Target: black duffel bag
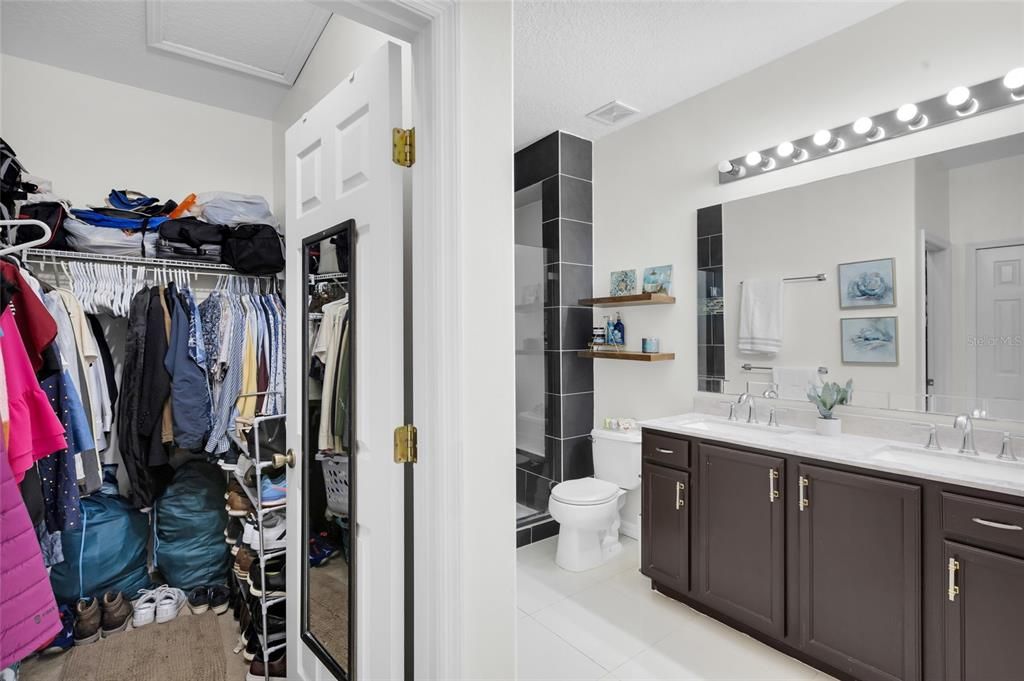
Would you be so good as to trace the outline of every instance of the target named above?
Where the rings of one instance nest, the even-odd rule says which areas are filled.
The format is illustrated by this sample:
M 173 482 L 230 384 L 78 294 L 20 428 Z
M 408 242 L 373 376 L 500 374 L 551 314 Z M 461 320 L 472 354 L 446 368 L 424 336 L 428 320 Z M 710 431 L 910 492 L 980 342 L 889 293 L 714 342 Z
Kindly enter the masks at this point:
M 157 257 L 172 259 L 184 259 L 208 262 L 221 262 L 222 254 L 221 250 L 224 237 L 224 227 L 206 222 L 194 217 L 184 217 L 165 221 L 160 224 L 157 246 Z
M 283 271 L 285 262 L 282 239 L 274 227 L 264 224 L 241 224 L 241 225 L 226 227 L 222 247 L 222 262 L 232 267 L 240 273 L 253 275 L 270 275 Z

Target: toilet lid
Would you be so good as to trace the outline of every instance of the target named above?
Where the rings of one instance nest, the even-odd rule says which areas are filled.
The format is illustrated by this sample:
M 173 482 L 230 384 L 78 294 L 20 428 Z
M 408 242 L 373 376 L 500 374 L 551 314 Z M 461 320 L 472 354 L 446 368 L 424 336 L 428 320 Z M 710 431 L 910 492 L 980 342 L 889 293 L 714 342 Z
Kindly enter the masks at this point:
M 593 478 L 581 478 L 560 483 L 552 489 L 551 494 L 555 499 L 564 503 L 578 505 L 595 505 L 609 501 L 616 497 L 620 490 L 615 484 L 606 481 Z

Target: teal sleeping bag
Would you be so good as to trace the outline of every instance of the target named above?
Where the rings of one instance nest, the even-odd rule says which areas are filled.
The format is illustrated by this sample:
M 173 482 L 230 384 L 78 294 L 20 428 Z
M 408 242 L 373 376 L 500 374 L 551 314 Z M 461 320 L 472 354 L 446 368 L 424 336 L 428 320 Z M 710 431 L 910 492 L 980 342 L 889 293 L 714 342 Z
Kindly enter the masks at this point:
M 204 461 L 193 461 L 180 466 L 164 494 L 154 503 L 155 523 L 154 558 L 155 568 L 170 585 L 187 591 L 195 587 L 227 583 L 230 552 L 230 548 L 223 538 L 228 516 L 224 507 L 225 475 L 222 469 Z
M 139 589 L 152 587 L 147 570 L 147 545 L 149 533 L 149 517 L 138 511 L 122 497 L 100 494 L 84 497 L 80 502 L 82 517 L 81 529 L 61 532 L 62 549 L 65 561 L 53 567 L 50 576 L 51 584 L 58 603 L 73 603 L 81 597 L 100 597 L 107 591 L 121 591 L 130 599 L 136 598 Z

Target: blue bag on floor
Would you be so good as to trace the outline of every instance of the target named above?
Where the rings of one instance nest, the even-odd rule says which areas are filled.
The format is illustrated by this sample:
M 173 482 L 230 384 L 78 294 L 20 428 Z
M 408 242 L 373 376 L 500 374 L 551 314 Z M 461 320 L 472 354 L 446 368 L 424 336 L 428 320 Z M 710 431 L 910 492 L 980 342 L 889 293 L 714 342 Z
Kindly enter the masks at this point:
M 130 599 L 137 597 L 138 590 L 152 587 L 147 569 L 147 547 L 149 532 L 149 520 L 147 515 L 140 512 L 123 498 L 115 495 L 95 494 L 81 500 L 82 525 L 80 529 L 61 532 L 61 541 L 65 561 L 54 566 L 50 574 L 51 585 L 58 603 L 73 603 L 81 597 L 100 597 L 107 591 L 121 591 Z
M 197 586 L 227 584 L 230 548 L 223 539 L 228 517 L 224 507 L 225 480 L 223 470 L 205 461 L 192 461 L 181 466 L 175 473 L 172 481 L 164 493 L 154 504 L 155 519 L 154 566 L 171 586 L 187 591 Z

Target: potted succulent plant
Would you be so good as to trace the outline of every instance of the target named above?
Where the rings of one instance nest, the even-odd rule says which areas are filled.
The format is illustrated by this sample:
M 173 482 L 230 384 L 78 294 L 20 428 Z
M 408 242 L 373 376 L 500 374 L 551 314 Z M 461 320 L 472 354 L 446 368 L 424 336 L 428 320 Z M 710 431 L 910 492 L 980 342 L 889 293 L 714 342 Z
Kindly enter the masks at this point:
M 844 387 L 834 382 L 828 382 L 819 387 L 814 385 L 809 386 L 807 396 L 810 402 L 816 406 L 820 415 L 816 422 L 816 430 L 820 435 L 837 436 L 841 434 L 841 420 L 832 414 L 836 406 L 848 404 L 852 398 L 853 382 L 850 378 Z

